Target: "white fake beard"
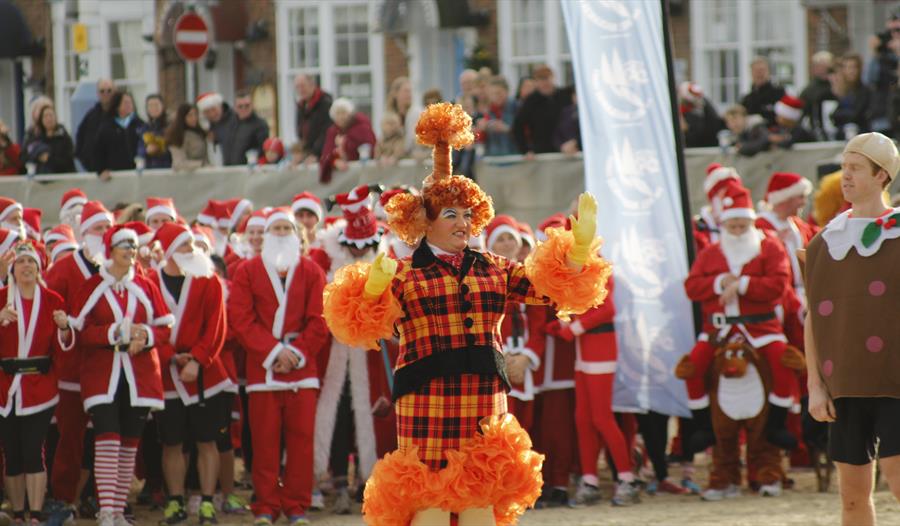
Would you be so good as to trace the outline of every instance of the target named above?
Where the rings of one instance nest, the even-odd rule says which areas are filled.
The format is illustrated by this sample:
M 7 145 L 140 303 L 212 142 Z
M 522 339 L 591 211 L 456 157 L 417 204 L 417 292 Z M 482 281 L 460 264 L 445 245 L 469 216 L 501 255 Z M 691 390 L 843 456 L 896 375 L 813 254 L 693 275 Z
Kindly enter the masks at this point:
M 299 260 L 301 244 L 299 238 L 295 235 L 277 236 L 270 233 L 265 233 L 261 255 L 264 262 L 273 267 L 280 272 L 285 271 Z
M 744 265 L 759 255 L 761 251 L 761 238 L 758 231 L 755 227 L 751 227 L 744 234 L 737 236 L 731 234 L 723 228 L 720 233 L 721 237 L 720 242 L 722 250 L 732 270 L 739 272 Z
M 213 229 L 213 233 L 215 248 L 215 253 L 221 257 L 224 256 L 227 246 L 228 242 L 228 238 L 223 234 L 216 229 Z
M 105 251 L 105 247 L 101 236 L 90 234 L 83 235 L 83 244 L 86 250 L 86 254 L 90 260 L 99 265 L 103 264 L 105 259 L 104 255 Z
M 211 259 L 202 252 L 196 249 L 189 253 L 183 253 L 177 252 L 172 254 L 172 259 L 185 274 L 194 277 L 210 277 L 214 272 L 214 267 Z

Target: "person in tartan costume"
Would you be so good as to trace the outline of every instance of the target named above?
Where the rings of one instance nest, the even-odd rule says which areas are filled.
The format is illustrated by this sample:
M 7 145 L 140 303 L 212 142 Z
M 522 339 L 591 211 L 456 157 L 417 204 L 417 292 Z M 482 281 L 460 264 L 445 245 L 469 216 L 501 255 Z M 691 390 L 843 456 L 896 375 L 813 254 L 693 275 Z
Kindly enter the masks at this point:
M 512 524 L 540 495 L 542 456 L 532 451 L 530 438 L 507 409 L 506 395 L 509 385 L 499 327 L 507 302 L 552 303 L 562 318 L 603 303 L 611 266 L 598 255 L 600 240 L 595 238 L 597 203 L 590 194 L 582 194 L 572 231 L 554 230 L 523 265 L 495 255 L 475 252 L 466 247 L 470 237 L 479 235 L 493 216 L 492 200 L 471 179 L 451 174 L 450 151 L 472 143 L 471 120 L 458 104 L 431 104 L 421 117 L 416 130 L 419 143 L 434 146 L 434 171 L 424 182 L 421 196 L 405 193 L 393 196 L 385 207 L 391 231 L 412 245 L 422 241 L 411 257 L 396 261 L 381 255 L 372 263 L 355 263 L 340 269 L 325 291 L 323 314 L 335 338 L 357 348 L 377 348 L 377 339 L 391 337 L 396 328 L 400 338 L 400 354 L 395 366 L 393 395 L 398 419 L 398 449 L 377 462 L 365 489 L 364 518 L 369 525 L 450 524 L 451 513 L 458 514 L 458 525 Z

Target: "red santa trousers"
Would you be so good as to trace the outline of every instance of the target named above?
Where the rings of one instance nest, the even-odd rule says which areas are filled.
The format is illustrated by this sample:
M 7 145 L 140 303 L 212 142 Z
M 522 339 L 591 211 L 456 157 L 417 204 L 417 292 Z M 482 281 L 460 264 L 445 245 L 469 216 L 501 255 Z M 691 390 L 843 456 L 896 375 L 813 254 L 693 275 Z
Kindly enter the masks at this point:
M 790 408 L 793 402 L 792 392 L 793 384 L 797 382 L 796 375 L 780 361 L 787 347 L 784 342 L 776 341 L 756 350 L 768 361 L 772 377 L 772 390 L 769 396 L 770 402 L 781 407 Z M 698 341 L 692 350 L 690 356 L 695 368 L 694 376 L 686 381 L 691 409 L 700 409 L 708 406 L 708 402 L 705 381 L 706 372 L 714 358 L 716 348 L 709 341 Z
M 575 371 L 575 390 L 576 400 L 575 417 L 582 474 L 597 476 L 598 457 L 601 447 L 601 437 L 613 459 L 616 470 L 620 473 L 631 471 L 632 463 L 626 441 L 612 411 L 612 402 L 614 374 L 587 374 L 580 371 Z
M 249 392 L 249 417 L 253 432 L 251 436 L 254 453 L 252 471 L 252 479 L 255 491 L 256 501 L 251 505 L 254 516 L 269 515 L 276 520 L 281 512 L 288 517 L 303 514 L 310 506 L 313 481 L 313 449 L 316 405 L 318 392 L 314 389 L 300 389 L 295 392 L 290 390 Z M 281 439 L 284 435 L 287 461 L 279 487 L 279 477 L 281 462 Z
M 543 479 L 546 487 L 568 487 L 570 473 L 575 471 L 577 459 L 577 444 L 573 424 L 574 420 L 575 398 L 574 389 L 548 390 L 537 395 L 535 402 L 535 427 L 531 437 L 535 440 L 535 449 L 546 455 L 543 467 Z
M 67 503 L 73 503 L 77 500 L 76 489 L 80 474 L 83 455 L 84 438 L 88 421 L 88 416 L 84 411 L 80 393 L 60 389 L 58 403 L 55 414 L 57 419 L 59 438 L 54 457 L 51 484 L 52 493 L 54 498 Z
M 508 396 L 507 398 L 508 412 L 514 415 L 519 422 L 522 428 L 531 435 L 535 433 L 534 426 L 535 400 L 529 400 L 527 401 L 518 399 L 514 397 Z

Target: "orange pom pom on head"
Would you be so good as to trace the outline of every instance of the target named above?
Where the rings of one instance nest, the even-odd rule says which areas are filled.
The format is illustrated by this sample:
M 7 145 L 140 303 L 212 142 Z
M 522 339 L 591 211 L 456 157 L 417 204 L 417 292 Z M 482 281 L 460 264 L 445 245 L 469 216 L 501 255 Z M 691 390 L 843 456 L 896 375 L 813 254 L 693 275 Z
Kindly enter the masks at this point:
M 434 168 L 430 180 L 426 179 L 426 183 L 435 182 L 452 175 L 451 148 L 461 149 L 470 144 L 474 141 L 471 118 L 460 105 L 448 103 L 431 104 L 424 110 L 420 117 L 416 127 L 417 140 L 421 144 L 433 147 Z

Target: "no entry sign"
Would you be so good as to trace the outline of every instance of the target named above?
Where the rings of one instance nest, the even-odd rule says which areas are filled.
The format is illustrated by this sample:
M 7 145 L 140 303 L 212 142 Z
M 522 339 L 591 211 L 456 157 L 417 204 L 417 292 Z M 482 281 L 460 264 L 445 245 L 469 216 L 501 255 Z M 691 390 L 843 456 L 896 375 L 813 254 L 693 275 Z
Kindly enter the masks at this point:
M 198 61 L 208 52 L 210 39 L 208 27 L 202 17 L 193 12 L 188 12 L 183 15 L 176 21 L 174 35 L 175 47 L 180 56 L 186 61 Z

